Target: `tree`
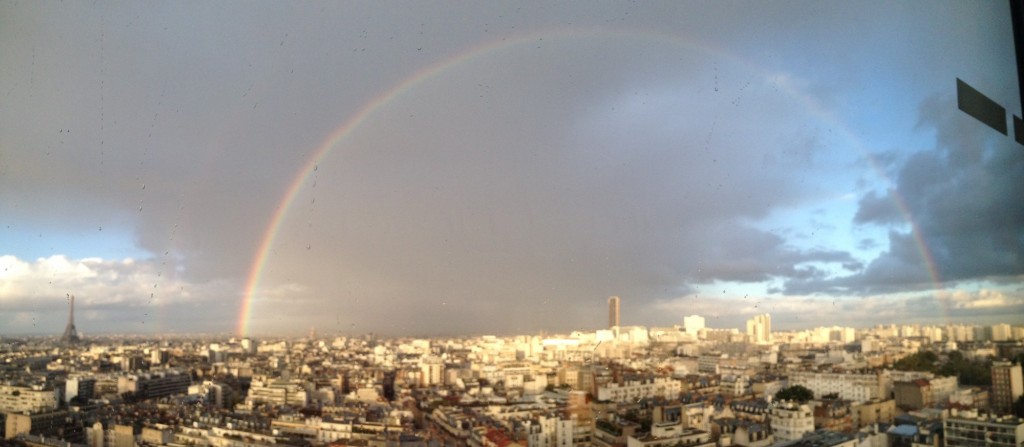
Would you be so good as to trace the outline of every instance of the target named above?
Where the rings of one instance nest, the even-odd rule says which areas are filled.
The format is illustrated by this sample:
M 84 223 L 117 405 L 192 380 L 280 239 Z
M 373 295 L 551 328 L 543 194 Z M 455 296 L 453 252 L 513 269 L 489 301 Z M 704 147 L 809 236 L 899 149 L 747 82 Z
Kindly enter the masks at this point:
M 1012 364 L 1017 364 L 1024 365 L 1024 352 L 1023 352 L 1016 354 L 1011 360 Z
M 813 392 L 809 389 L 800 385 L 795 385 L 782 389 L 774 395 L 776 400 L 785 400 L 796 401 L 802 403 L 806 402 L 814 398 Z
M 969 360 L 965 358 L 957 350 L 950 353 L 947 361 L 936 369 L 936 373 L 943 376 L 957 376 L 961 385 L 976 386 L 991 386 L 991 360 Z
M 896 370 L 907 371 L 925 371 L 934 372 L 936 368 L 936 363 L 938 359 L 937 355 L 933 352 L 929 351 L 925 351 L 912 354 L 899 360 L 894 363 L 894 367 Z

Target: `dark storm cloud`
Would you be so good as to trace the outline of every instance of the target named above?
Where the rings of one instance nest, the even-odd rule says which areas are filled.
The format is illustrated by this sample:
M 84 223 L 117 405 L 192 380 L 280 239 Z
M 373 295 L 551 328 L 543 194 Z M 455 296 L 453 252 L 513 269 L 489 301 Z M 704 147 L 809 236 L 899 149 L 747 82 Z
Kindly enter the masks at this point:
M 774 234 L 742 227 L 738 227 L 721 238 L 710 241 L 707 250 L 716 256 L 712 262 L 700 264 L 700 271 L 693 279 L 703 282 L 720 281 L 755 282 L 766 281 L 773 277 L 809 279 L 823 276 L 824 270 L 811 266 L 800 266 L 807 263 L 832 263 L 854 266 L 859 264 L 848 252 L 822 249 L 800 250 L 786 245 L 785 240 Z
M 782 291 L 787 294 L 809 294 L 856 295 L 892 293 L 907 290 L 918 290 L 931 288 L 936 286 L 920 253 L 917 243 L 912 236 L 894 231 L 889 233 L 889 248 L 886 254 L 873 260 L 861 271 L 849 276 L 835 277 L 793 278 L 786 281 Z
M 928 283 L 915 264 L 913 239 L 894 233 L 888 254 L 866 267 L 841 244 L 814 240 L 814 230 L 842 231 L 827 216 L 814 214 L 785 233 L 757 225 L 778 212 L 822 207 L 819 196 L 849 193 L 839 180 L 850 174 L 836 162 L 828 110 L 860 96 L 884 65 L 903 75 L 883 83 L 909 96 L 945 56 L 984 46 L 963 21 L 973 10 L 962 3 L 926 8 L 887 6 L 668 2 L 648 5 L 596 4 L 584 11 L 572 4 L 443 4 L 395 9 L 377 4 L 86 4 L 10 3 L 0 6 L 0 88 L 6 107 L 0 108 L 0 223 L 33 229 L 54 247 L 95 232 L 122 228 L 126 246 L 147 253 L 134 274 L 107 258 L 99 269 L 120 276 L 106 284 L 83 276 L 64 285 L 133 310 L 118 316 L 95 301 L 95 321 L 116 321 L 145 310 L 148 282 L 189 292 L 156 306 L 176 317 L 203 314 L 197 328 L 233 328 L 252 263 L 286 191 L 327 136 L 398 85 L 409 87 L 385 102 L 321 160 L 287 213 L 259 284 L 252 327 L 262 330 L 328 329 L 404 333 L 520 332 L 600 325 L 607 295 L 624 296 L 623 321 L 640 324 L 659 300 L 685 295 L 714 282 L 803 285 L 805 291 L 854 290 L 860 277 L 891 285 Z M 889 225 L 883 192 L 863 199 L 857 223 Z M 32 294 L 3 294 L 3 309 L 32 310 L 32 300 L 64 291 L 35 285 Z M 836 268 L 861 272 L 840 285 L 831 276 Z M 422 79 L 423 69 L 454 60 L 460 63 Z M 949 29 L 961 40 L 947 45 L 934 45 Z M 925 175 L 908 172 L 902 195 Z M 493 48 L 486 54 L 460 59 L 471 48 Z M 926 232 L 927 241 L 959 250 L 936 235 Z M 28 268 L 42 286 L 49 270 Z M 937 209 L 922 213 L 922 223 L 942 217 Z M 75 271 L 80 260 L 69 260 L 63 268 Z M 1003 221 L 1020 224 L 1009 211 Z M 937 257 L 952 257 L 937 245 Z
M 959 280 L 1024 274 L 1024 208 L 1019 205 L 1024 192 L 1024 153 L 1007 138 L 999 138 L 954 107 L 953 100 L 933 98 L 922 105 L 922 125 L 935 131 L 937 135 L 937 150 L 918 153 L 908 161 L 900 175 L 898 184 L 936 262 L 942 280 Z
M 824 272 L 805 263 L 857 264 L 843 251 L 791 247 L 782 237 L 744 223 L 782 204 L 799 202 L 805 193 L 789 173 L 794 166 L 807 167 L 819 145 L 783 143 L 800 128 L 783 119 L 761 116 L 757 107 L 736 107 L 728 101 L 742 88 L 751 102 L 793 115 L 805 113 L 793 99 L 770 89 L 770 80 L 719 59 L 717 83 L 731 94 L 725 100 L 706 84 L 717 80 L 706 68 L 716 57 L 653 40 L 625 41 L 597 36 L 586 41 L 547 39 L 540 51 L 532 44 L 511 47 L 451 71 L 395 99 L 321 160 L 285 224 L 267 269 L 269 279 L 317 285 L 306 293 L 330 296 L 313 312 L 334 313 L 344 329 L 356 314 L 361 325 L 373 321 L 397 325 L 397 330 L 436 331 L 448 324 L 475 330 L 589 326 L 601 320 L 604 297 L 615 294 L 628 298 L 624 319 L 631 322 L 630 310 L 648 306 L 653 300 L 688 293 L 696 282 L 761 282 L 776 277 L 819 277 Z M 635 71 L 658 83 L 625 86 L 620 83 Z M 512 82 L 520 63 L 532 67 L 529 83 Z M 781 153 L 770 166 L 763 165 L 764 154 Z M 265 314 L 276 306 L 266 301 L 254 313 Z M 446 114 L 430 113 L 443 100 Z M 686 56 L 665 62 L 668 53 Z M 781 143 L 754 144 L 757 138 Z M 587 77 L 586 85 L 572 80 Z
M 854 222 L 858 224 L 872 223 L 885 225 L 901 223 L 906 219 L 901 213 L 890 192 L 880 194 L 873 191 L 862 197 L 859 203 L 857 212 L 854 218 Z
M 934 281 L 951 282 L 1018 277 L 1024 273 L 1024 208 L 1019 205 L 1024 192 L 1024 153 L 1007 138 L 997 135 L 957 109 L 948 94 L 928 99 L 921 106 L 919 127 L 936 133 L 936 148 L 911 154 L 900 168 L 893 193 L 903 199 L 923 240 L 924 247 L 909 232 L 892 230 L 889 234 L 889 247 L 862 272 L 848 277 L 816 281 L 790 281 L 785 289 L 790 293 L 848 293 L 863 294 L 893 292 L 897 290 L 934 287 Z M 888 226 L 900 221 L 891 199 L 872 192 L 862 198 L 855 219 L 855 223 Z M 932 277 L 929 266 L 934 261 L 936 277 Z

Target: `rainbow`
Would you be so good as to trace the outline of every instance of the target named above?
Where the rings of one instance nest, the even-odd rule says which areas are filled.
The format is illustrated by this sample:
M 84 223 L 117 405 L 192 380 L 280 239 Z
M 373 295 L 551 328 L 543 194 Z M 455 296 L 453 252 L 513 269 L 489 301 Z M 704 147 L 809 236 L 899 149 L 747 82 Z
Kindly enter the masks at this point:
M 888 183 L 893 183 L 875 158 L 867 148 L 859 136 L 844 122 L 840 120 L 830 111 L 825 109 L 817 102 L 794 87 L 784 83 L 784 90 L 799 101 L 813 114 L 836 128 L 847 141 L 851 142 L 861 155 L 863 159 L 867 161 L 874 172 Z M 923 237 L 923 233 L 920 229 L 909 208 L 904 197 L 893 189 L 890 194 L 890 199 L 894 205 L 909 225 L 916 245 L 934 287 L 941 295 L 945 295 L 945 289 L 938 269 L 931 251 Z M 949 305 L 945 300 L 941 300 L 945 304 Z
M 425 67 L 369 100 L 337 128 L 331 132 L 315 150 L 285 190 L 272 215 L 253 258 L 244 287 L 243 301 L 237 323 L 237 333 L 241 338 L 248 335 L 253 306 L 269 255 L 283 221 L 309 175 L 315 171 L 319 162 L 336 146 L 382 107 L 419 85 L 436 77 L 453 68 L 493 52 L 548 38 L 612 37 L 651 39 L 661 41 L 719 56 L 762 73 L 771 73 L 767 69 L 720 49 L 709 46 L 699 41 L 672 34 L 632 29 L 561 28 L 552 30 L 540 31 L 483 43 L 469 48 Z M 887 176 L 854 132 L 830 112 L 824 109 L 813 99 L 787 83 L 783 82 L 782 87 L 787 94 L 801 102 L 806 109 L 823 121 L 837 128 L 846 139 L 854 144 L 879 177 L 888 180 Z M 920 253 L 935 284 L 941 284 L 936 266 L 929 250 L 903 199 L 896 194 L 891 194 L 892 201 L 910 224 Z

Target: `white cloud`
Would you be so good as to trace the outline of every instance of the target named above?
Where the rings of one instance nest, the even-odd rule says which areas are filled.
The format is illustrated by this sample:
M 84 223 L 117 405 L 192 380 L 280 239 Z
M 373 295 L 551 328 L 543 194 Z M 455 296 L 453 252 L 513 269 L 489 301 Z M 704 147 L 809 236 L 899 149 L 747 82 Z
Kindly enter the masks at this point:
M 0 320 L 11 322 L 5 329 L 11 332 L 35 332 L 35 328 L 58 329 L 66 314 L 67 295 L 75 295 L 77 320 L 87 326 L 90 320 L 102 324 L 102 328 L 90 327 L 92 332 L 129 329 L 125 324 L 131 321 L 142 321 L 150 315 L 160 314 L 167 320 L 191 321 L 223 315 L 218 322 L 235 314 L 239 285 L 225 280 L 195 283 L 175 275 L 175 266 L 153 260 L 82 258 L 74 259 L 61 254 L 31 261 L 23 260 L 11 255 L 0 256 Z M 197 315 L 193 307 L 202 302 L 211 303 L 203 314 Z
M 997 322 L 1014 322 L 1024 306 L 1024 292 L 1010 290 L 980 289 L 976 290 L 935 290 L 912 294 L 904 293 L 877 295 L 865 297 L 845 297 L 831 298 L 811 296 L 766 297 L 709 297 L 690 295 L 656 302 L 641 312 L 653 316 L 669 314 L 678 315 L 677 320 L 681 323 L 683 315 L 698 314 L 708 318 L 708 326 L 722 328 L 737 327 L 742 330 L 744 321 L 754 315 L 768 313 L 772 315 L 774 328 L 779 330 L 800 329 L 829 324 L 862 327 L 878 324 L 909 322 L 928 324 L 945 324 L 952 321 L 976 324 L 991 324 Z
M 954 308 L 959 309 L 972 309 L 987 308 L 1011 306 L 1024 304 L 1024 295 L 1018 296 L 1011 296 L 1001 291 L 989 289 L 982 289 L 975 291 L 952 291 L 948 298 Z

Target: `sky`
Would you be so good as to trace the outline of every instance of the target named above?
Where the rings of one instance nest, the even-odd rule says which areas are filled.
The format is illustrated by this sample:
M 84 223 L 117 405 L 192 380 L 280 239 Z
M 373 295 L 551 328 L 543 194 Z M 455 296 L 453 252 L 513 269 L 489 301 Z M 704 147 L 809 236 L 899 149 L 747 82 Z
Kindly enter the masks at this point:
M 709 327 L 739 327 L 754 314 L 771 313 L 774 330 L 905 323 L 1020 324 L 1024 316 L 1024 146 L 957 109 L 955 80 L 960 78 L 1016 115 L 1022 114 L 1006 2 L 517 2 L 4 2 L 0 7 L 0 335 L 61 333 L 67 320 L 67 295 L 75 295 L 75 323 L 80 333 L 227 333 L 249 336 L 307 333 L 410 335 L 528 334 L 600 329 L 607 324 L 607 296 L 622 296 L 622 325 L 680 325 L 684 315 L 703 314 Z

